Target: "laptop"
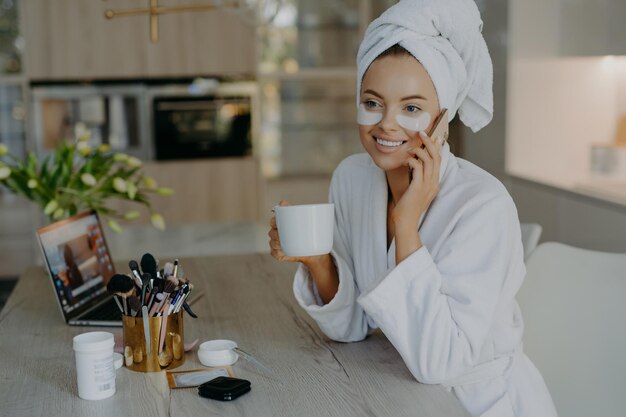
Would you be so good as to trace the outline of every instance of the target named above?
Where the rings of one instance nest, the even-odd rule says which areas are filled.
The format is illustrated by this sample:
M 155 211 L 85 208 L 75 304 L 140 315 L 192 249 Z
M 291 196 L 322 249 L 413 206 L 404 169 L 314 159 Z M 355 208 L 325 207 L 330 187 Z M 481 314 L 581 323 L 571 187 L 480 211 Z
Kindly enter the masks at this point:
M 59 306 L 67 324 L 77 326 L 89 326 L 122 327 L 122 315 L 112 295 L 108 293 L 106 286 L 108 282 L 115 273 L 114 267 L 98 216 L 96 211 L 89 211 L 38 229 L 37 236 Z

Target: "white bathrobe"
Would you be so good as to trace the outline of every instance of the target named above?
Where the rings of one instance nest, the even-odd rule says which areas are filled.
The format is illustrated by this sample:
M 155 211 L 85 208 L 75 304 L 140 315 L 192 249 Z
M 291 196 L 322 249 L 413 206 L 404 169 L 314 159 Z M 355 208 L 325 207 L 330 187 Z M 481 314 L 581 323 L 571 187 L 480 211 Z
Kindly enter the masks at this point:
M 540 417 L 557 415 L 541 375 L 522 351 L 523 322 L 515 296 L 525 276 L 520 227 L 516 209 L 510 196 L 499 181 L 478 167 L 451 154 L 447 143 L 442 149 L 441 181 L 439 194 L 421 220 L 420 235 L 423 247 L 395 266 L 395 241 L 387 251 L 386 219 L 388 191 L 384 172 L 376 166 L 367 154 L 352 155 L 342 162 L 333 175 L 329 195 L 335 206 L 336 220 L 332 255 L 339 273 L 339 290 L 331 302 L 324 305 L 306 267 L 300 266 L 294 279 L 294 294 L 299 303 L 317 322 L 322 331 L 332 340 L 348 342 L 363 340 L 373 329 L 380 328 L 398 351 L 412 374 L 422 383 L 443 385 L 452 390 L 473 416 L 494 417 Z

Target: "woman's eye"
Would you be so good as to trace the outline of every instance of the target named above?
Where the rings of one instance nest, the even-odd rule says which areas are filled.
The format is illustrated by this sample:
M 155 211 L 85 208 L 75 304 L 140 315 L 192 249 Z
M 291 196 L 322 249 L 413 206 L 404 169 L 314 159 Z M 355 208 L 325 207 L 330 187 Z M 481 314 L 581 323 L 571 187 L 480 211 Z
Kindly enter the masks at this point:
M 378 103 L 372 100 L 368 100 L 364 103 L 366 107 L 366 108 L 371 109 L 377 108 L 378 107 Z
M 416 113 L 422 110 L 418 107 L 414 105 L 409 105 L 405 107 L 405 110 L 411 113 Z

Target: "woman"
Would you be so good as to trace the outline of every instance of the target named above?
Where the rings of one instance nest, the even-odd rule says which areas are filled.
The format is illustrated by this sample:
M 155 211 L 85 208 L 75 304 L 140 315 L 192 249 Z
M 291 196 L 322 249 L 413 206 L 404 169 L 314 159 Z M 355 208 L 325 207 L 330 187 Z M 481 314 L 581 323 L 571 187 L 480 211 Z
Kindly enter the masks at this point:
M 441 384 L 452 390 L 472 416 L 553 416 L 557 415 L 542 377 L 521 349 L 523 322 L 514 297 L 525 276 L 519 221 L 514 203 L 501 183 L 483 170 L 451 154 L 447 145 L 440 146 L 425 134 L 445 108 L 452 119 L 458 110 L 461 121 L 476 131 L 490 122 L 492 113 L 491 61 L 480 31 L 482 23 L 473 0 L 401 0 L 370 25 L 358 53 L 359 136 L 367 153 L 350 156 L 337 167 L 330 186 L 330 201 L 335 204 L 336 223 L 333 251 L 329 255 L 288 259 L 282 252 L 274 218 L 271 222 L 270 246 L 275 259 L 301 262 L 294 281 L 294 296 L 330 339 L 347 342 L 362 340 L 374 329 L 380 328 L 398 351 L 413 375 L 422 383 Z

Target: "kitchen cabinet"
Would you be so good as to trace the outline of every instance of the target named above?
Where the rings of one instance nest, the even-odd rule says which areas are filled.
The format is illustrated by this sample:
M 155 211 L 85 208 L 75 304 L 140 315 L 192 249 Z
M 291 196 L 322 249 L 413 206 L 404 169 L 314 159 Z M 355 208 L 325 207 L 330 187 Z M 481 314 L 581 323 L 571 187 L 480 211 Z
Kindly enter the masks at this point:
M 611 203 L 605 199 L 596 197 L 591 192 L 575 189 L 569 190 L 551 186 L 537 181 L 511 176 L 508 182 L 508 188 L 516 204 L 521 222 L 539 223 L 543 228 L 541 241 L 556 241 L 583 248 L 594 250 L 612 252 L 626 252 L 626 200 L 622 196 L 620 203 L 616 197 Z
M 216 222 L 241 221 L 255 221 L 267 214 L 260 212 L 266 185 L 259 172 L 259 164 L 253 156 L 243 158 L 224 158 L 177 161 L 145 161 L 142 170 L 144 174 L 153 177 L 160 186 L 173 188 L 176 193 L 170 196 L 151 195 L 152 209 L 163 216 L 168 225 Z M 130 205 L 123 201 L 112 201 L 111 205 L 119 209 L 137 210 L 136 205 Z M 148 223 L 148 216 L 144 214 L 139 223 Z
M 29 0 L 20 2 L 20 23 L 26 46 L 24 55 L 26 75 L 31 79 L 63 79 L 178 76 L 254 74 L 256 67 L 255 28 L 238 15 L 230 11 L 208 11 L 165 14 L 159 17 L 159 42 L 151 43 L 149 37 L 149 19 L 147 15 L 117 17 L 108 21 L 103 15 L 106 9 L 122 9 L 145 8 L 149 4 L 148 0 L 54 0 Z M 188 5 L 191 0 L 162 0 L 161 5 Z

